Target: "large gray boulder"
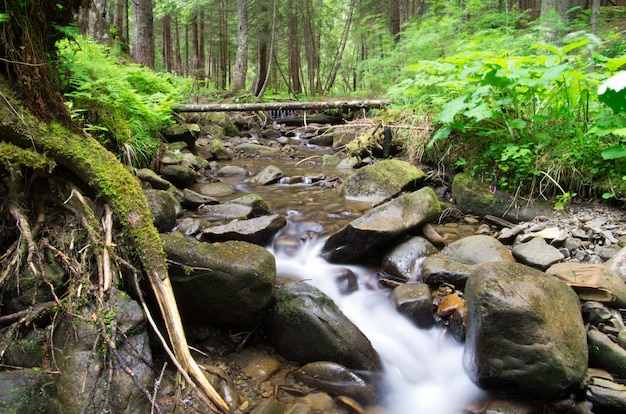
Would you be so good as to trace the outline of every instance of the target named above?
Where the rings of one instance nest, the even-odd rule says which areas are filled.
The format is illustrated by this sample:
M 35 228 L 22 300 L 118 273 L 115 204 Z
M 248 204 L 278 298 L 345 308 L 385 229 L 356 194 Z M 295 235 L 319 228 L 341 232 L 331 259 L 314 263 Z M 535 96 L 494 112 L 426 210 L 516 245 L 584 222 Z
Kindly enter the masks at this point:
M 327 260 L 333 262 L 349 262 L 364 255 L 395 237 L 418 227 L 436 218 L 441 213 L 441 207 L 434 191 L 429 187 L 425 187 L 417 191 L 399 197 L 379 206 L 345 226 L 327 239 L 322 249 L 321 255 Z
M 332 361 L 356 370 L 379 371 L 382 366 L 378 355 L 365 335 L 346 317 L 332 300 L 321 291 L 305 282 L 296 282 L 284 285 L 278 289 L 274 306 L 266 319 L 266 324 L 271 341 L 281 355 L 288 359 L 302 363 L 308 363 L 318 361 Z
M 175 225 L 178 214 L 182 211 L 182 207 L 176 198 L 170 193 L 166 191 L 153 189 L 144 190 L 144 191 L 149 209 L 155 226 L 160 232 L 169 232 Z
M 403 190 L 412 190 L 417 189 L 423 180 L 425 173 L 417 167 L 404 161 L 389 159 L 361 168 L 345 180 L 340 189 L 341 194 L 347 199 L 368 202 L 374 204 L 378 204 L 397 195 Z
M 276 267 L 274 257 L 268 250 L 254 244 L 241 241 L 231 241 L 215 244 L 200 242 L 193 239 L 162 234 L 164 249 L 170 262 L 168 269 L 173 289 L 184 320 L 208 323 L 223 323 L 241 325 L 258 322 L 262 312 L 272 300 L 276 278 Z
M 406 281 L 414 281 L 421 280 L 421 260 L 428 256 L 438 253 L 438 249 L 426 239 L 419 236 L 415 236 L 399 244 L 386 253 L 382 262 L 382 269 L 388 274 Z
M 587 345 L 585 329 L 581 315 L 578 296 L 565 282 L 533 268 L 517 263 L 487 263 L 478 267 L 468 280 L 465 291 L 468 310 L 464 363 L 469 376 L 476 384 L 486 389 L 504 391 L 532 398 L 552 397 L 580 384 L 587 370 Z
M 235 220 L 226 224 L 203 229 L 198 237 L 202 241 L 218 242 L 230 240 L 238 240 L 261 245 L 266 244 L 287 222 L 284 216 L 277 214 L 273 214 L 245 220 Z

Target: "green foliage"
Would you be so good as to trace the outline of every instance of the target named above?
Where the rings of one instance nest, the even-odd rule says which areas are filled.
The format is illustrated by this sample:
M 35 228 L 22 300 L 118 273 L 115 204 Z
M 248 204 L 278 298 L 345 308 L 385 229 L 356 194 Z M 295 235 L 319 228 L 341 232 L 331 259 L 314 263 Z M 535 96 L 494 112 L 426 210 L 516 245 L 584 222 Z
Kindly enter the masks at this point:
M 75 40 L 64 40 L 58 43 L 61 70 L 65 75 L 65 96 L 73 118 L 79 122 L 104 145 L 126 163 L 134 165 L 147 164 L 155 153 L 160 140 L 158 132 L 173 123 L 171 105 L 181 99 L 183 85 L 180 80 L 169 74 L 160 74 L 135 64 L 125 64 L 110 53 L 107 47 L 78 36 Z

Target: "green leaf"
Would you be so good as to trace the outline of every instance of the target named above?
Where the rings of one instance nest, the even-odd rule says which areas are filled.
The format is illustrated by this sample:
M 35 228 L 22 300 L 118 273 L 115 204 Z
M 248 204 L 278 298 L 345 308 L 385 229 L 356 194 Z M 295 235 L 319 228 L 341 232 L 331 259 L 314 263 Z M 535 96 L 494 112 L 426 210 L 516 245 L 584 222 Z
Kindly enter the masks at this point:
M 449 101 L 441 107 L 440 117 L 440 121 L 445 124 L 453 123 L 456 115 L 467 108 L 467 104 L 465 102 L 465 97 L 460 97 Z
M 601 155 L 604 160 L 609 160 L 621 158 L 626 157 L 626 147 L 623 145 L 618 145 L 611 147 L 601 152 Z
M 561 52 L 562 54 L 566 54 L 573 50 L 586 45 L 589 44 L 589 39 L 583 39 L 576 42 L 566 45 L 561 48 Z
M 527 124 L 527 122 L 525 120 L 517 118 L 518 119 L 513 119 L 508 122 L 508 126 L 515 129 L 521 130 L 526 128 Z
M 493 118 L 494 112 L 490 109 L 486 103 L 482 103 L 464 112 L 464 115 L 469 118 L 473 118 L 477 123 L 485 119 Z
M 605 65 L 612 72 L 617 70 L 625 64 L 626 64 L 626 56 L 621 56 L 623 57 L 613 58 L 608 60 Z

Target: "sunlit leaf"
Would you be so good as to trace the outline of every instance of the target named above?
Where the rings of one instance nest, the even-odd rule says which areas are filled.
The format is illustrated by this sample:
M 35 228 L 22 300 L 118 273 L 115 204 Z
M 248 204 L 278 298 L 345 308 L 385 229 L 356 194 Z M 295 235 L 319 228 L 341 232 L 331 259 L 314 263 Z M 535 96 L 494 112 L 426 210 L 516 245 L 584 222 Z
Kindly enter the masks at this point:
M 623 145 L 618 145 L 611 147 L 601 152 L 601 155 L 604 160 L 609 160 L 621 158 L 626 157 L 626 147 Z
M 466 109 L 467 105 L 465 102 L 465 97 L 460 97 L 447 102 L 441 109 L 440 116 L 440 121 L 445 124 L 449 124 L 453 122 L 456 115 L 462 111 Z

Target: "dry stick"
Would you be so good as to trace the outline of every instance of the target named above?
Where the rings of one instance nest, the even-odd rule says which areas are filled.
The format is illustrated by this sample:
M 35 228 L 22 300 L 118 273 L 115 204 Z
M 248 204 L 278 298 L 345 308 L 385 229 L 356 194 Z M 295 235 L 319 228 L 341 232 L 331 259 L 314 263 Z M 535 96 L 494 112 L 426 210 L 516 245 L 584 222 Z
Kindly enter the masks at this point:
M 109 251 L 112 247 L 112 227 L 113 225 L 112 212 L 109 205 L 105 203 L 105 215 L 102 221 L 102 225 L 104 229 L 105 233 L 105 243 L 102 256 L 103 262 L 103 288 L 105 292 L 111 288 L 113 276 L 112 275 L 110 261 L 110 253 Z
M 159 376 L 155 381 L 152 403 L 151 412 L 150 414 L 154 414 L 154 411 L 157 398 L 157 394 L 163 377 L 167 366 L 167 362 L 164 362 L 161 372 Z

